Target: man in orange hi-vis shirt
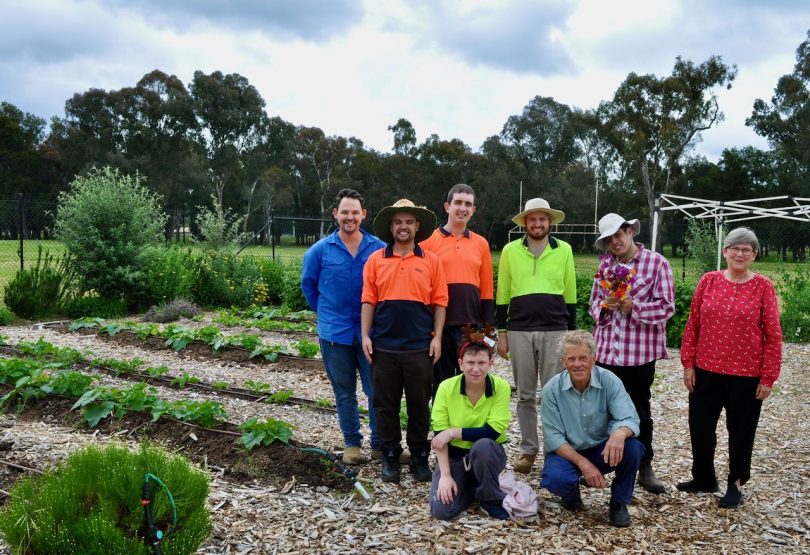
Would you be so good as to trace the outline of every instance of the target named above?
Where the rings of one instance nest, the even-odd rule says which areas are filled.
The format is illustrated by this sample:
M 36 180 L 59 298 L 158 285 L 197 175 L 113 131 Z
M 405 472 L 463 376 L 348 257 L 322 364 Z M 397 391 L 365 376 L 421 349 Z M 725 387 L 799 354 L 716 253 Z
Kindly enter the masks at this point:
M 406 441 L 412 455 L 410 469 L 415 480 L 430 482 L 433 476 L 427 460 L 431 447 L 428 437 L 430 426 L 429 402 L 432 390 L 432 368 L 441 355 L 442 333 L 448 299 L 446 281 L 441 262 L 436 255 L 421 248 L 416 244 L 429 236 L 436 224 L 435 215 L 424 207 L 419 207 L 406 199 L 401 199 L 392 206 L 384 208 L 374 220 L 374 233 L 388 245 L 368 257 L 364 270 L 361 316 L 362 349 L 372 366 L 372 381 L 379 438 L 383 456 L 381 477 L 384 482 L 400 482 L 401 433 L 399 416 L 401 399 L 404 391 L 408 417 Z
M 486 239 L 468 229 L 468 224 L 476 209 L 474 190 L 468 184 L 456 184 L 449 190 L 444 207 L 448 215 L 447 223 L 435 229 L 428 239 L 420 243 L 421 248 L 436 254 L 442 263 L 447 281 L 449 299 L 444 329 L 442 335 L 442 355 L 433 370 L 433 396 L 442 381 L 459 373 L 458 355 L 463 339 L 463 327 L 468 324 L 480 328 L 487 324 L 494 325 L 494 296 L 492 264 L 489 245 Z

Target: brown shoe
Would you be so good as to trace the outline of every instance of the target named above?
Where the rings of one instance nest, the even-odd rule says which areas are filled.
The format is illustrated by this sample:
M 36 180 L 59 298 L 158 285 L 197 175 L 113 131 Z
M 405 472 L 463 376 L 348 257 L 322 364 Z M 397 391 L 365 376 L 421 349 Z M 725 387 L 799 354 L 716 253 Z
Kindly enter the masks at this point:
M 343 454 L 342 460 L 344 464 L 353 465 L 357 465 L 364 461 L 363 460 L 361 449 L 358 447 L 345 447 Z
M 515 460 L 513 464 L 513 470 L 520 473 L 524 474 L 528 474 L 531 472 L 532 466 L 536 459 L 536 455 L 520 454 Z

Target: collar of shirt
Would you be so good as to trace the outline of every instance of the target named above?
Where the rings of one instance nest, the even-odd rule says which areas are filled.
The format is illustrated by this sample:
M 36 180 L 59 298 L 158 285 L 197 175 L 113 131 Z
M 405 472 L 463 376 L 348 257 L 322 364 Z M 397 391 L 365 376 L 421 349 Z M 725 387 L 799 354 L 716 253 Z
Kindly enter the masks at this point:
M 558 246 L 557 240 L 553 237 L 549 235 L 547 246 L 555 250 Z M 529 252 L 528 239 L 525 235 L 522 241 L 522 245 L 527 252 Z M 544 248 L 544 253 L 546 252 Z
M 599 372 L 595 370 L 598 368 L 595 364 L 591 370 L 591 374 L 588 386 L 584 391 L 591 387 L 602 389 L 603 387 L 599 378 Z M 567 390 L 575 388 L 570 376 L 570 373 L 566 370 L 560 378 L 561 380 L 561 390 Z
M 406 258 L 410 256 L 415 256 L 424 257 L 424 252 L 421 247 L 417 244 L 414 248 L 412 252 L 404 255 L 396 255 L 402 258 Z M 385 247 L 384 257 L 389 258 L 395 256 L 392 243 Z
M 491 397 L 494 393 L 494 384 L 492 379 L 489 373 L 486 377 L 485 390 L 485 397 Z M 460 394 L 466 396 L 466 384 L 465 377 L 466 376 L 462 375 L 460 381 Z
M 455 234 L 451 233 L 453 232 L 448 231 L 443 227 L 445 226 L 440 226 L 439 228 L 438 226 L 438 231 L 445 237 L 449 237 Z M 462 233 L 463 237 L 468 238 L 470 237 L 470 232 L 468 228 L 465 228 L 464 232 Z

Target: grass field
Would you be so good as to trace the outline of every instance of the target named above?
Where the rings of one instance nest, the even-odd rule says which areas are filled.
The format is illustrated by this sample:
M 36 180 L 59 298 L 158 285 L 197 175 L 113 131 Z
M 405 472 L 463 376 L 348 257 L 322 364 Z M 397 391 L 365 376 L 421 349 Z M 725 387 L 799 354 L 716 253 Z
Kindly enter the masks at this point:
M 20 268 L 19 241 L 3 240 L 0 243 L 0 288 L 4 288 Z M 773 279 L 778 279 L 780 270 L 803 269 L 810 272 L 810 263 L 779 262 L 773 254 L 764 259 L 757 260 L 753 266 L 754 270 Z M 48 240 L 26 240 L 24 244 L 24 257 L 25 267 L 29 267 L 36 263 L 37 253 L 40 246 L 52 254 L 59 255 L 65 252 L 65 246 L 58 241 Z M 275 258 L 283 262 L 296 262 L 302 260 L 308 246 L 295 245 L 292 237 L 285 237 L 281 244 L 275 247 Z M 686 279 L 694 281 L 701 275 L 698 265 L 693 260 L 687 260 L 685 270 L 682 258 L 669 258 L 676 281 L 682 280 L 685 273 Z M 594 273 L 598 263 L 598 256 L 594 254 L 574 254 L 577 275 Z M 269 245 L 251 245 L 243 250 L 241 255 L 272 258 L 274 251 Z M 492 251 L 493 262 L 497 263 L 500 257 L 500 251 Z M 191 243 L 183 243 L 191 248 L 199 250 L 199 246 Z

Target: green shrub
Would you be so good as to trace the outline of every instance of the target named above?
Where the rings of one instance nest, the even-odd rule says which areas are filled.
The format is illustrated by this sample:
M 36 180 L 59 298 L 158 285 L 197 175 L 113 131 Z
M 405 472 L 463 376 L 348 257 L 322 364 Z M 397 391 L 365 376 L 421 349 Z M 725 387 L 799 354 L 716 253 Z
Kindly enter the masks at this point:
M 72 294 L 74 285 L 74 276 L 73 267 L 69 256 L 64 256 L 57 258 L 45 251 L 39 246 L 36 263 L 32 267 L 17 271 L 16 275 L 6 286 L 4 294 L 4 302 L 14 313 L 23 318 L 31 319 L 53 314 L 57 311 L 60 304 Z
M 193 290 L 193 297 L 197 302 L 207 306 L 227 306 L 248 307 L 254 303 L 257 285 L 263 283 L 260 269 L 254 258 L 249 256 L 239 257 L 211 252 L 202 259 Z
M 185 299 L 175 299 L 170 302 L 151 307 L 142 318 L 143 321 L 164 323 L 176 321 L 182 317 L 191 318 L 200 313 L 202 309 L 192 302 Z
M 0 326 L 5 326 L 10 324 L 14 322 L 16 318 L 12 311 L 5 307 L 0 307 Z
M 695 261 L 700 274 L 717 269 L 717 239 L 713 225 L 706 221 L 694 219 L 689 219 L 684 239 L 684 241 L 688 247 L 687 257 Z
M 680 348 L 684 329 L 690 313 L 692 301 L 696 287 L 696 283 L 692 281 L 689 280 L 685 281 L 680 281 L 675 283 L 675 302 L 674 315 L 668 320 L 666 328 L 667 346 L 673 348 Z
M 105 318 L 116 318 L 127 314 L 127 303 L 120 299 L 113 299 L 103 298 L 97 295 L 86 295 L 80 297 L 74 298 L 64 302 L 60 311 L 65 315 L 72 318 L 96 317 Z
M 267 297 L 265 302 L 261 303 L 256 303 L 257 305 L 270 304 L 278 305 L 282 303 L 282 297 L 284 286 L 284 266 L 278 261 L 268 258 L 257 259 L 263 281 L 267 289 Z
M 67 553 L 98 554 L 124 553 L 131 554 L 148 554 L 142 535 L 145 520 L 143 507 L 140 502 L 145 475 L 150 474 L 158 477 L 171 492 L 176 505 L 177 525 L 172 527 L 172 511 L 168 495 L 154 484 L 152 509 L 155 525 L 168 532 L 161 545 L 163 554 L 192 554 L 210 534 L 212 527 L 205 504 L 209 486 L 207 476 L 183 458 L 154 447 L 144 446 L 137 453 L 119 445 L 102 448 L 92 446 L 75 453 L 64 463 L 40 476 L 20 480 L 11 490 L 11 501 L 0 513 L 0 531 L 14 554 L 63 554 Z
M 194 238 L 203 244 L 207 250 L 217 252 L 222 250 L 235 251 L 241 238 L 239 228 L 242 218 L 232 214 L 231 209 L 224 210 L 216 196 L 211 195 L 213 209 L 206 206 L 197 206 L 198 212 L 195 220 L 201 236 Z
M 309 307 L 301 289 L 301 282 L 302 264 L 300 261 L 284 265 L 282 296 L 282 306 L 292 311 L 307 310 Z
M 56 235 L 74 256 L 82 291 L 94 291 L 102 297 L 113 299 L 127 299 L 138 287 L 144 276 L 141 255 L 145 245 L 160 243 L 166 219 L 160 208 L 162 200 L 143 185 L 143 177 L 122 175 L 117 169 L 106 167 L 101 169 L 92 169 L 87 175 L 76 178 L 68 192 L 60 193 L 55 222 Z
M 577 328 L 588 331 L 593 331 L 595 323 L 589 311 L 589 304 L 590 296 L 594 280 L 593 274 L 580 274 L 576 276 L 577 304 Z M 596 270 L 594 267 L 594 274 Z
M 190 299 L 202 257 L 194 255 L 190 249 L 184 249 L 180 247 L 166 247 L 162 246 L 146 246 L 141 253 L 141 263 L 143 270 L 143 277 L 137 292 L 138 297 L 137 303 L 143 308 L 160 303 L 165 303 L 178 298 Z
M 781 298 L 780 319 L 784 342 L 805 343 L 810 342 L 810 272 L 806 269 L 797 269 L 794 273 L 782 269 L 774 283 Z

